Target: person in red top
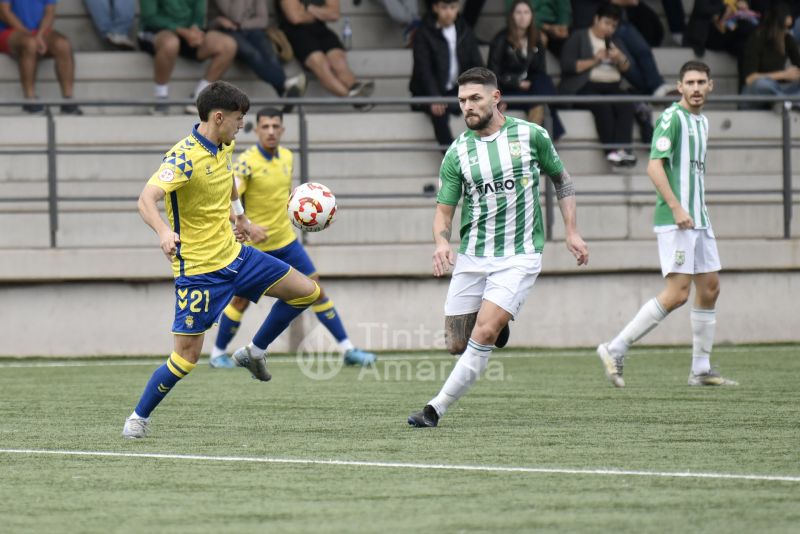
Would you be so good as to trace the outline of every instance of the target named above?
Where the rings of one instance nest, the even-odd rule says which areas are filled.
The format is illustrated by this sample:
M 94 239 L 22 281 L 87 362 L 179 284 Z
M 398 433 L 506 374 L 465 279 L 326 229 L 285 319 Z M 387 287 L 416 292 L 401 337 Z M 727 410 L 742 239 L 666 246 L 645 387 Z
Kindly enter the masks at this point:
M 52 28 L 55 15 L 56 0 L 0 0 L 0 52 L 8 54 L 17 59 L 24 98 L 32 101 L 22 107 L 25 112 L 37 114 L 44 112 L 44 106 L 36 102 L 35 85 L 36 69 L 40 57 L 54 57 L 57 76 L 63 98 L 72 98 L 74 81 L 74 61 L 70 42 L 66 37 Z M 74 104 L 61 105 L 61 114 L 81 115 L 82 111 Z

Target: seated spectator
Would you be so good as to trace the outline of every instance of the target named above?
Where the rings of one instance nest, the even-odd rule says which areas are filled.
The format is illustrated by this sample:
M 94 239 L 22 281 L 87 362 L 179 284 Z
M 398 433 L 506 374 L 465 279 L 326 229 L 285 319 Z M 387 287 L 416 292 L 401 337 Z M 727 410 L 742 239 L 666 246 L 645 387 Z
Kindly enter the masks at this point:
M 37 65 L 40 57 L 52 57 L 55 61 L 55 69 L 63 98 L 72 98 L 74 81 L 74 60 L 70 42 L 65 36 L 53 29 L 56 0 L 0 0 L 0 52 L 9 54 L 17 60 L 24 98 L 32 102 L 22 106 L 25 112 L 36 114 L 44 112 L 44 107 L 36 102 L 35 83 Z M 61 114 L 81 115 L 82 111 L 74 104 L 61 105 Z
M 413 37 L 421 22 L 419 11 L 419 4 L 418 0 L 374 0 L 382 5 L 391 19 L 403 26 L 403 40 L 405 48 L 410 48 L 413 42 Z
M 560 93 L 568 95 L 620 95 L 624 93 L 620 86 L 622 75 L 630 66 L 630 59 L 622 41 L 614 36 L 621 16 L 620 8 L 612 4 L 601 4 L 595 15 L 593 25 L 587 29 L 575 31 L 566 42 L 562 51 Z M 635 165 L 636 157 L 631 150 L 621 148 L 631 143 L 634 117 L 634 104 L 615 101 L 575 105 L 591 111 L 601 143 L 610 147 L 606 149 L 606 158 L 612 166 Z
M 664 79 L 659 70 L 651 47 L 636 27 L 631 24 L 627 18 L 626 8 L 636 4 L 639 0 L 611 0 L 611 3 L 619 8 L 621 18 L 616 32 L 613 37 L 624 44 L 628 53 L 628 59 L 631 66 L 624 72 L 624 77 L 632 87 L 636 94 L 663 96 L 676 88 L 665 83 Z M 574 29 L 587 28 L 594 23 L 592 15 L 606 0 L 573 0 Z
M 546 47 L 558 58 L 564 43 L 569 36 L 569 29 L 572 24 L 572 10 L 570 0 L 529 0 L 529 4 L 533 7 L 537 26 L 542 33 L 542 40 Z M 510 12 L 516 0 L 505 0 L 506 13 Z
M 707 49 L 726 52 L 734 56 L 740 62 L 744 52 L 744 45 L 757 27 L 757 21 L 753 17 L 747 2 L 731 0 L 696 0 L 692 11 L 684 38 L 683 44 L 692 48 L 696 56 L 701 57 Z M 739 18 L 739 10 L 743 16 Z
M 339 38 L 325 23 L 337 21 L 340 17 L 340 9 L 339 0 L 277 0 L 279 26 L 286 35 L 292 46 L 296 59 L 314 74 L 325 89 L 333 95 L 341 97 L 368 97 L 374 92 L 374 81 L 359 82 L 349 66 L 343 44 Z M 366 111 L 373 106 L 360 104 L 355 107 Z
M 528 0 L 513 0 L 507 19 L 507 26 L 496 35 L 490 46 L 488 66 L 496 75 L 501 93 L 506 96 L 556 95 L 555 87 L 546 70 L 546 53 L 541 41 L 541 35 L 536 25 L 534 14 Z M 529 121 L 544 126 L 545 106 L 541 104 L 515 104 L 508 104 L 508 108 L 525 110 Z M 551 136 L 555 141 L 564 135 L 564 128 L 556 111 L 551 108 L 552 123 Z
M 789 5 L 782 3 L 774 4 L 767 12 L 762 23 L 746 44 L 743 55 L 741 76 L 744 83 L 742 95 L 800 95 L 800 49 L 790 33 L 793 21 Z M 746 109 L 769 107 L 769 104 L 750 103 L 741 105 Z M 780 109 L 781 103 L 776 103 L 776 109 Z M 786 67 L 788 61 L 791 65 Z
M 435 0 L 432 5 L 432 12 L 424 19 L 423 24 L 416 33 L 413 46 L 413 70 L 409 87 L 413 96 L 457 96 L 458 87 L 456 83 L 459 73 L 473 67 L 484 66 L 475 35 L 463 19 L 458 16 L 460 7 L 458 0 Z M 420 106 L 416 104 L 413 109 L 427 113 L 431 119 L 438 144 L 446 147 L 452 143 L 453 138 L 449 123 L 449 114 L 460 115 L 460 108 L 455 99 L 451 104 L 439 103 Z
M 135 5 L 134 0 L 84 0 L 85 5 L 99 34 L 111 45 L 121 50 L 132 50 L 136 47 L 129 35 L 134 22 L 135 12 Z
M 212 82 L 220 79 L 233 62 L 236 52 L 236 41 L 231 37 L 221 32 L 213 30 L 207 32 L 200 28 L 205 24 L 205 0 L 140 0 L 140 22 L 139 45 L 142 50 L 154 56 L 155 97 L 165 102 L 154 107 L 153 112 L 157 114 L 164 114 L 168 112 L 167 100 L 169 91 L 168 85 L 178 55 L 197 61 L 204 61 L 210 59 L 204 78 L 198 82 L 192 95 L 193 98 Z M 193 106 L 188 106 L 186 112 L 197 113 Z
M 268 38 L 266 32 L 268 21 L 267 0 L 209 0 L 208 24 L 209 28 L 218 30 L 232 37 L 237 45 L 236 58 L 241 60 L 249 66 L 259 78 L 271 85 L 279 96 L 297 98 L 304 93 L 306 82 L 305 75 L 301 74 L 287 80 L 282 66 L 276 55 L 271 42 Z M 286 106 L 283 111 L 290 112 L 292 106 Z

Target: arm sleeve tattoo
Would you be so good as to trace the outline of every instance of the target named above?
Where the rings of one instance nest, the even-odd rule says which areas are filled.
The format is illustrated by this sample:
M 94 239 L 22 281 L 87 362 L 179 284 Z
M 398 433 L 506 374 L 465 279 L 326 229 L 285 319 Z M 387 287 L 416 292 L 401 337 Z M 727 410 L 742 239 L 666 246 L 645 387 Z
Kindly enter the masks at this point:
M 563 169 L 558 176 L 551 176 L 551 179 L 554 185 L 557 199 L 559 200 L 566 197 L 575 195 L 576 193 L 574 183 L 566 169 Z

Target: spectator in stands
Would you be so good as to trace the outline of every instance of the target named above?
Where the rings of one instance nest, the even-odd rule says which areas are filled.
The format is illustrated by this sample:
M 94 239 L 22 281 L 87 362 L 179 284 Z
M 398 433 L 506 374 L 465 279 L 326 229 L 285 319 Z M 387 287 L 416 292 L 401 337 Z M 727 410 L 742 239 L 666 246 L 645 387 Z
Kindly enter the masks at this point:
M 391 19 L 403 26 L 403 40 L 405 48 L 410 48 L 413 42 L 413 37 L 421 23 L 421 19 L 419 11 L 419 4 L 418 0 L 374 0 L 382 5 Z
M 157 105 L 152 111 L 157 114 L 164 114 L 168 112 L 166 101 L 169 92 L 168 85 L 178 55 L 198 61 L 210 60 L 204 78 L 198 82 L 192 95 L 193 98 L 212 82 L 219 80 L 232 63 L 237 49 L 235 40 L 230 36 L 216 30 L 204 31 L 206 9 L 205 0 L 140 0 L 140 23 L 139 44 L 141 49 L 154 56 L 155 97 L 165 102 Z M 196 113 L 194 106 L 188 106 L 186 112 Z
M 324 88 L 335 96 L 344 97 L 368 97 L 374 92 L 374 82 L 370 81 L 363 82 L 358 80 L 349 66 L 343 44 L 338 37 L 325 23 L 337 21 L 341 17 L 339 0 L 277 0 L 279 26 L 285 33 L 294 51 L 295 56 L 300 63 L 313 72 Z M 362 104 L 355 106 L 359 109 L 366 110 L 373 106 Z
M 504 96 L 534 95 L 556 95 L 555 87 L 546 69 L 545 49 L 542 44 L 540 31 L 537 27 L 533 11 L 528 0 L 513 0 L 507 19 L 507 26 L 494 37 L 490 46 L 488 66 L 497 76 L 499 88 Z M 508 104 L 508 108 L 526 110 L 528 120 L 540 125 L 544 125 L 546 107 L 541 104 Z M 555 141 L 564 134 L 564 129 L 556 111 L 551 108 L 552 123 L 551 136 Z
M 259 78 L 271 85 L 279 96 L 288 97 L 299 97 L 304 93 L 306 82 L 304 74 L 287 79 L 266 32 L 268 20 L 267 0 L 210 0 L 208 6 L 208 27 L 222 32 L 232 37 L 237 45 L 236 58 L 241 60 L 249 66 Z M 287 106 L 283 112 L 291 112 L 291 106 Z
M 459 73 L 473 67 L 484 66 L 476 37 L 464 20 L 459 15 L 459 0 L 435 0 L 432 5 L 432 9 L 415 35 L 413 49 L 413 70 L 410 82 L 410 90 L 413 96 L 443 96 L 456 97 L 458 89 L 457 80 Z M 435 136 L 439 145 L 448 146 L 452 143 L 453 138 L 449 123 L 449 114 L 457 115 L 461 113 L 459 105 L 454 100 L 451 104 L 437 103 L 422 106 L 416 105 L 412 108 L 427 113 L 430 117 L 433 124 Z
M 9 54 L 17 60 L 24 98 L 32 102 L 22 106 L 25 112 L 36 114 L 44 112 L 44 107 L 36 102 L 35 81 L 38 61 L 40 57 L 52 57 L 55 61 L 55 69 L 63 98 L 72 98 L 74 81 L 74 60 L 70 42 L 65 36 L 53 29 L 56 0 L 0 0 L 0 52 Z M 61 105 L 61 114 L 81 115 L 82 111 L 74 104 Z
M 706 49 L 726 52 L 732 55 L 740 62 L 744 52 L 744 45 L 757 27 L 757 20 L 753 20 L 753 12 L 749 10 L 749 5 L 746 1 L 726 0 L 696 0 L 692 11 L 684 38 L 683 44 L 692 48 L 696 56 L 702 57 Z M 737 14 L 740 10 L 744 16 L 740 18 Z
M 619 8 L 621 18 L 616 32 L 613 37 L 624 44 L 628 53 L 628 59 L 631 65 L 626 71 L 624 77 L 633 87 L 636 93 L 657 96 L 664 96 L 675 88 L 666 84 L 659 70 L 650 46 L 640 32 L 627 19 L 626 8 L 636 4 L 639 0 L 611 0 L 611 3 Z M 589 28 L 594 22 L 593 14 L 606 0 L 573 0 L 574 29 Z
M 621 16 L 620 7 L 607 3 L 600 5 L 595 15 L 593 25 L 587 29 L 575 31 L 565 43 L 561 57 L 561 81 L 559 89 L 562 94 L 575 95 L 623 95 L 620 83 L 624 72 L 630 68 L 629 55 L 622 40 L 614 36 Z M 634 114 L 634 104 L 617 102 L 588 103 L 575 106 L 590 110 L 593 115 L 598 135 L 602 143 L 611 147 L 606 150 L 606 159 L 613 166 L 633 166 L 636 162 L 636 157 L 630 150 L 621 148 L 631 143 Z
M 782 3 L 777 3 L 768 10 L 762 23 L 746 44 L 741 65 L 741 76 L 744 83 L 742 95 L 800 95 L 800 50 L 797 43 L 792 37 L 790 31 L 794 24 L 789 5 Z M 769 107 L 769 104 L 743 104 L 743 108 Z M 775 108 L 780 109 L 781 104 L 777 103 Z M 795 103 L 795 108 L 800 107 Z M 789 61 L 790 66 L 786 66 Z
M 111 45 L 121 50 L 132 50 L 136 47 L 129 35 L 134 22 L 135 12 L 135 5 L 134 0 L 84 0 L 85 5 L 99 34 Z
M 534 11 L 537 26 L 542 33 L 543 41 L 545 45 L 556 57 L 560 56 L 561 49 L 569 36 L 569 29 L 572 24 L 572 10 L 570 0 L 528 0 Z M 516 0 L 505 0 L 506 13 L 510 13 Z

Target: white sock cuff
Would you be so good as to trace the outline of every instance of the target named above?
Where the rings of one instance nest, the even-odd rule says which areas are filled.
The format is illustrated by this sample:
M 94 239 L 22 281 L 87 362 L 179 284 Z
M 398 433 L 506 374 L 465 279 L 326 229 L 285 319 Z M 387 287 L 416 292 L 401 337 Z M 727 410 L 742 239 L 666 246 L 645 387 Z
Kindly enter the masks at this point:
M 266 352 L 266 348 L 261 348 L 255 345 L 251 342 L 248 346 L 250 350 L 250 353 L 256 356 L 260 356 L 264 354 Z
M 169 91 L 169 86 L 166 84 L 160 85 L 162 84 L 156 84 L 154 87 L 154 96 L 157 98 L 167 98 Z
M 663 319 L 670 313 L 665 310 L 658 300 L 655 296 L 648 304 L 652 305 L 653 310 L 657 315 L 658 321 Z
M 690 313 L 690 317 L 692 321 L 705 322 L 715 322 L 715 309 L 702 309 L 692 308 Z
M 345 339 L 339 342 L 338 343 L 338 347 L 341 354 L 345 354 L 346 352 L 355 348 L 354 344 L 348 339 L 350 338 L 345 338 Z
M 485 357 L 489 355 L 484 353 L 491 353 L 494 348 L 494 345 L 486 345 L 476 342 L 471 337 L 468 341 L 468 348 L 470 348 L 477 352 L 479 356 L 483 356 Z

